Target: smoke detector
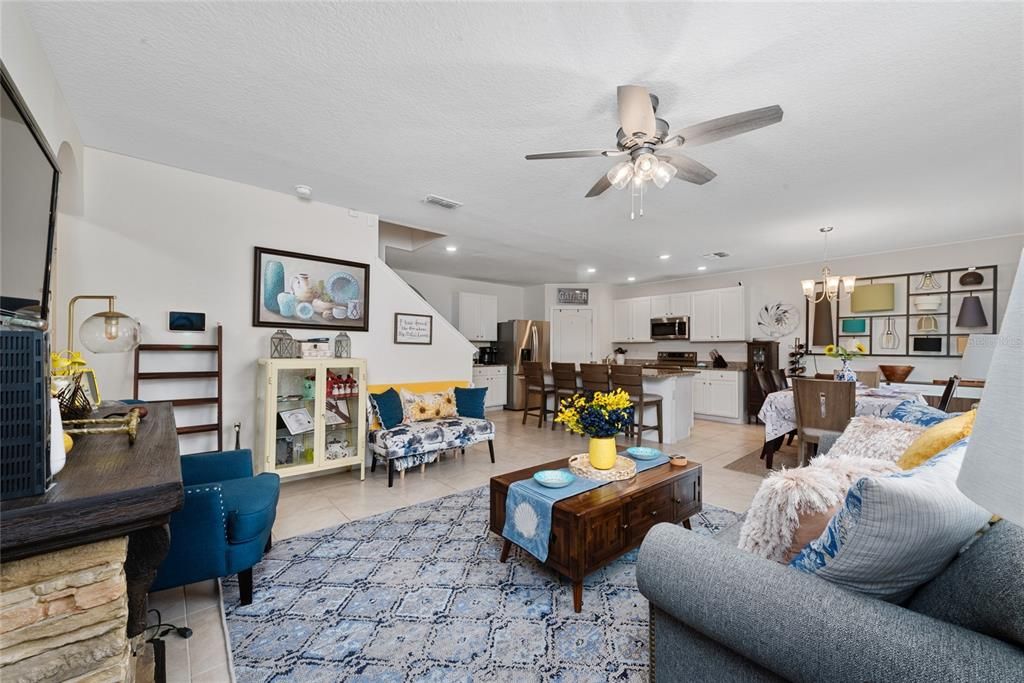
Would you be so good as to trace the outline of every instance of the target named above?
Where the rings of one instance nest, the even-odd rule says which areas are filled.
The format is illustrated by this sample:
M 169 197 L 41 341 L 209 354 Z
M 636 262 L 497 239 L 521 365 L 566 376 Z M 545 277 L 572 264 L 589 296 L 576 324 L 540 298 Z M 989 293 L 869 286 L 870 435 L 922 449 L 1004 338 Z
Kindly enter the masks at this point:
M 709 260 L 719 260 L 724 259 L 730 256 L 729 252 L 719 251 L 702 254 L 702 258 Z
M 426 203 L 436 205 L 446 209 L 454 209 L 463 205 L 462 203 L 457 201 L 432 194 L 428 194 L 423 201 Z

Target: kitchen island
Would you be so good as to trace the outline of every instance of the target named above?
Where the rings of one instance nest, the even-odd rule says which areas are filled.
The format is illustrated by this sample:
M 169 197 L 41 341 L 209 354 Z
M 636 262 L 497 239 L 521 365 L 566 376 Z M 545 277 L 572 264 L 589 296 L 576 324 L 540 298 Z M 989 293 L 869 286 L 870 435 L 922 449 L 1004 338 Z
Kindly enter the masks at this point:
M 644 367 L 643 372 L 643 389 L 645 394 L 655 394 L 662 397 L 663 443 L 671 443 L 688 438 L 693 424 L 693 378 L 700 373 L 697 369 Z M 650 425 L 656 424 L 656 408 L 652 405 L 648 405 L 642 423 Z M 656 439 L 655 432 L 646 432 L 644 438 L 648 440 Z M 553 383 L 553 377 L 547 370 L 545 376 L 547 384 Z M 549 403 L 549 408 L 558 409 L 553 404 Z

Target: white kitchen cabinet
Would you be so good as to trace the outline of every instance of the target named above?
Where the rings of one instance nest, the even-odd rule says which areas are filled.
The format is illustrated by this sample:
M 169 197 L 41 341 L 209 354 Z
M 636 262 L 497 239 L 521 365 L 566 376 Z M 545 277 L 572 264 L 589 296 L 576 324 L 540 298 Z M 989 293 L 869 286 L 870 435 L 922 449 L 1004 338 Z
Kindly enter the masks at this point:
M 693 378 L 693 411 L 696 417 L 711 418 L 719 418 L 734 422 L 742 422 L 744 416 L 745 394 L 745 384 L 742 372 L 725 370 L 703 370 Z
M 690 305 L 691 293 L 679 293 L 681 294 L 659 295 L 650 297 L 651 305 L 651 318 L 690 316 Z
M 613 301 L 613 343 L 628 343 L 651 342 L 650 331 L 650 321 L 652 317 L 650 296 L 631 299 Z
M 485 398 L 485 408 L 494 408 L 503 407 L 507 402 L 507 366 L 474 366 L 472 375 L 474 387 L 483 387 L 488 389 Z
M 746 341 L 746 311 L 744 290 L 741 286 L 721 289 L 692 292 L 692 311 L 690 315 L 690 341 Z
M 466 292 L 458 292 L 458 329 L 466 338 L 472 341 L 495 341 L 497 337 L 497 296 Z

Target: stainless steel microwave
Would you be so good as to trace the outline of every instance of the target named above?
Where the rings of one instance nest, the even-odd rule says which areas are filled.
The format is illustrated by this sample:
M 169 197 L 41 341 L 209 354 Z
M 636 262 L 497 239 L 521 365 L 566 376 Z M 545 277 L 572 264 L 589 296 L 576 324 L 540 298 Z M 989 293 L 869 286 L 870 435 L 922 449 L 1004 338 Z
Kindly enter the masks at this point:
M 655 340 L 689 340 L 689 320 L 688 316 L 679 316 L 677 317 L 669 317 L 655 318 L 651 319 L 650 337 Z

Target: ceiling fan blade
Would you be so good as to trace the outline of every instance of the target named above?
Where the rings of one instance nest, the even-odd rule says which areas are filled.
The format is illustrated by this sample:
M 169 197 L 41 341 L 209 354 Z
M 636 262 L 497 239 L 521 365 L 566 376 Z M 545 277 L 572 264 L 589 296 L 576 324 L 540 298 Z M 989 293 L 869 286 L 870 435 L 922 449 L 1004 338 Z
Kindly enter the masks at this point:
M 588 192 L 585 196 L 588 198 L 600 195 L 611 187 L 611 183 L 608 179 L 606 174 L 600 177 L 600 178 Z
M 618 110 L 621 128 L 628 137 L 638 134 L 649 137 L 656 133 L 656 122 L 652 102 L 647 89 L 641 86 L 631 85 L 625 85 L 617 87 Z
M 754 130 L 782 121 L 783 111 L 778 105 L 771 106 L 709 120 L 695 125 L 686 127 L 672 133 L 670 137 L 681 136 L 686 146 L 696 146 L 706 144 Z
M 576 158 L 593 157 L 603 156 L 608 157 L 624 156 L 627 152 L 616 150 L 603 150 L 593 149 L 591 150 L 577 150 L 547 153 L 531 154 L 526 155 L 526 160 Z
M 713 171 L 699 162 L 687 156 L 677 153 L 660 155 L 657 157 L 669 163 L 677 169 L 676 177 L 695 184 L 702 185 L 715 178 L 717 174 Z

